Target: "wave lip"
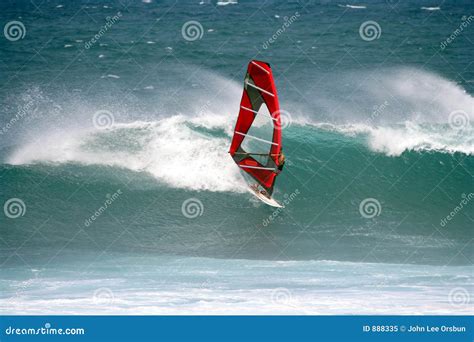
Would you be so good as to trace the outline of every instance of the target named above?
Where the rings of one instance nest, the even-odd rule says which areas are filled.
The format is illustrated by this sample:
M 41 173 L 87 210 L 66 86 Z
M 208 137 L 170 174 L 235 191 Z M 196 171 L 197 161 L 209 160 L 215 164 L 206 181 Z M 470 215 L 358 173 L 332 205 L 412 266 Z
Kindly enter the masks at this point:
M 106 129 L 87 129 L 74 132 L 63 132 L 42 138 L 42 144 L 30 143 L 20 147 L 8 159 L 8 163 L 15 165 L 42 163 L 77 163 L 87 165 L 98 165 L 118 167 L 140 172 L 147 172 L 160 181 L 173 187 L 195 190 L 244 192 L 245 188 L 236 168 L 229 160 L 227 153 L 229 142 L 228 132 L 226 132 L 226 122 L 220 117 L 209 115 L 188 119 L 181 115 L 177 115 L 154 122 L 115 123 Z M 218 137 L 219 132 L 224 135 Z
M 338 132 L 348 136 L 353 136 L 360 135 L 365 137 L 367 145 L 372 151 L 383 153 L 389 156 L 398 156 L 407 151 L 433 151 L 449 153 L 454 153 L 458 152 L 470 155 L 474 155 L 474 130 L 472 126 L 467 127 L 462 130 L 453 130 L 449 125 L 437 124 L 419 124 L 409 121 L 398 125 L 372 126 L 365 124 L 350 124 L 346 125 L 322 124 L 315 125 L 318 127 L 324 129 Z

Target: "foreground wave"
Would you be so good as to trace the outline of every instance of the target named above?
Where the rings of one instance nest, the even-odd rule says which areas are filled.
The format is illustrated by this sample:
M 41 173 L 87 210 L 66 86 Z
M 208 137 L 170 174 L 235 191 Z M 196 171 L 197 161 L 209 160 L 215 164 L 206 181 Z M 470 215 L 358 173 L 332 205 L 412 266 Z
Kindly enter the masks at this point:
M 228 119 L 222 116 L 214 115 L 199 116 L 192 118 L 179 115 L 152 122 L 139 122 L 116 124 L 104 129 L 90 129 L 62 132 L 42 137 L 40 145 L 35 142 L 24 144 L 8 156 L 7 163 L 12 165 L 77 163 L 84 165 L 100 165 L 123 168 L 135 171 L 145 171 L 172 187 L 214 191 L 242 191 L 243 185 L 236 169 L 229 161 L 227 153 L 231 131 Z M 285 149 L 291 162 L 292 156 L 299 157 L 298 149 L 303 146 L 308 158 L 318 158 L 318 154 L 326 154 L 325 150 L 334 151 L 343 141 L 347 147 L 360 148 L 363 154 L 370 155 L 370 151 L 379 152 L 387 156 L 399 156 L 413 152 L 433 152 L 470 155 L 474 154 L 474 127 L 467 120 L 462 128 L 453 127 L 448 124 L 419 124 L 408 121 L 404 123 L 381 126 L 373 126 L 366 124 L 334 124 L 326 123 L 310 124 L 294 123 L 292 127 L 285 128 Z
M 191 255 L 208 257 L 287 260 L 300 259 L 358 260 L 396 263 L 467 264 L 471 255 L 467 250 L 465 237 L 470 235 L 470 221 L 466 211 L 456 209 L 468 205 L 472 197 L 470 170 L 474 169 L 474 159 L 471 155 L 472 136 L 452 129 L 445 125 L 398 125 L 376 128 L 342 125 L 305 125 L 296 123 L 285 129 L 285 151 L 288 163 L 276 186 L 275 197 L 287 203 L 284 211 L 274 211 L 254 201 L 246 191 L 246 186 L 227 153 L 232 126 L 221 115 L 191 118 L 176 116 L 156 121 L 115 124 L 106 129 L 83 130 L 45 137 L 42 144 L 26 144 L 13 150 L 2 167 L 7 195 L 18 198 L 19 189 L 32 186 L 36 191 L 21 190 L 21 199 L 28 205 L 28 214 L 18 227 L 8 226 L 7 234 L 13 241 L 18 239 L 18 229 L 26 234 L 49 218 L 56 217 L 57 223 L 47 222 L 42 231 L 58 240 L 76 232 L 77 227 L 88 228 L 87 235 L 98 243 L 91 246 L 88 240 L 74 240 L 78 249 L 94 249 L 103 247 L 112 236 L 121 236 L 123 226 L 134 238 L 122 238 L 110 247 L 115 250 L 133 250 L 137 248 L 144 253 Z M 100 217 L 91 219 L 111 196 L 119 190 L 120 195 Z M 182 211 L 184 202 L 191 199 L 196 202 L 197 214 L 191 217 Z M 47 250 L 51 245 L 38 240 L 32 253 L 43 247 Z M 446 219 L 453 211 L 457 214 L 448 224 Z M 368 247 L 374 249 L 367 255 Z

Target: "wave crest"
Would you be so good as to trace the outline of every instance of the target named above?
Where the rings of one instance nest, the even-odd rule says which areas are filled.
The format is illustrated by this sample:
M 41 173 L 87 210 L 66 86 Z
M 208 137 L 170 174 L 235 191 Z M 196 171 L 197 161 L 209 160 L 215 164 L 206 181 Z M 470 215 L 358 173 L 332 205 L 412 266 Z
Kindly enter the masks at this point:
M 198 117 L 190 120 L 181 115 L 175 116 L 152 122 L 116 123 L 106 129 L 91 129 L 74 132 L 62 132 L 55 135 L 43 137 L 41 144 L 32 143 L 22 146 L 10 156 L 7 162 L 14 165 L 38 163 L 79 163 L 87 165 L 101 165 L 125 168 L 134 171 L 148 172 L 157 179 L 173 187 L 195 190 L 244 192 L 245 188 L 237 169 L 227 154 L 230 139 L 227 124 L 222 117 L 214 116 Z M 205 135 L 208 129 L 214 136 Z

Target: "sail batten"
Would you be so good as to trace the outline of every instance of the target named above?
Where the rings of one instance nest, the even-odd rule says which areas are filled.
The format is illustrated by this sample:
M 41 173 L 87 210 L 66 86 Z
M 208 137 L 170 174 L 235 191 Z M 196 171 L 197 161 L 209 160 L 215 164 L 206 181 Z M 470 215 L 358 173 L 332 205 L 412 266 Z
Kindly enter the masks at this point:
M 251 64 L 256 66 L 265 72 L 265 73 L 269 74 L 271 73 L 264 68 L 255 62 L 253 61 L 251 61 Z
M 266 143 L 274 145 L 278 145 L 277 144 L 271 141 L 270 141 L 253 136 L 254 135 L 247 134 L 240 132 L 235 131 L 235 134 L 237 134 L 253 139 Z
M 252 87 L 260 91 L 273 97 L 275 96 L 274 94 L 260 87 L 259 87 L 256 85 L 249 82 L 246 82 L 247 85 Z

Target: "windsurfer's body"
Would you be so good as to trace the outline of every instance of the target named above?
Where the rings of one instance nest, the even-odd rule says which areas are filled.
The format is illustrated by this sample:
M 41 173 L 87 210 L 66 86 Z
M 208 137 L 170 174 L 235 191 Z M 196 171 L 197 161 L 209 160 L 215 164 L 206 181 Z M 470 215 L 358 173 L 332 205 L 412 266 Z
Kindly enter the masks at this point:
M 282 151 L 278 156 L 278 163 L 277 167 L 278 171 L 276 172 L 280 173 L 283 169 L 285 162 L 285 156 Z M 260 189 L 258 183 L 251 185 L 251 189 L 267 197 L 267 198 L 271 198 L 271 195 L 264 189 Z
M 285 156 L 283 152 L 282 151 L 279 155 L 278 160 L 278 165 L 277 167 L 280 173 L 282 171 L 285 163 Z
M 250 186 L 252 190 L 265 196 L 268 198 L 272 198 L 271 197 L 265 189 L 261 189 L 259 188 L 259 184 L 254 184 Z

